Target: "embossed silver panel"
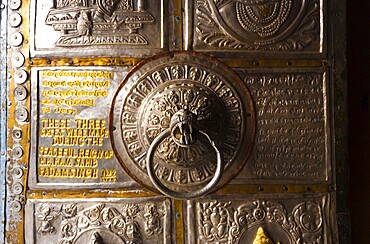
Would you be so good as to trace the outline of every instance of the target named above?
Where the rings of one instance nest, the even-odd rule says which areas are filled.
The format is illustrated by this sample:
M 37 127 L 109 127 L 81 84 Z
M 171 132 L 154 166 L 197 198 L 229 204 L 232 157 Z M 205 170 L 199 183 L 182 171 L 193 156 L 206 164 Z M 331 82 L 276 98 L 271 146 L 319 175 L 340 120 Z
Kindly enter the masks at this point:
M 279 69 L 272 70 L 264 69 L 263 73 L 258 70 L 244 70 L 240 69 L 236 71 L 250 90 L 256 110 L 256 137 L 251 156 L 244 168 L 236 178 L 234 182 L 244 183 L 252 181 L 259 182 L 273 181 L 281 183 L 286 182 L 323 182 L 331 179 L 330 142 L 328 91 L 328 75 L 325 69 L 303 69 L 299 71 L 295 69 Z
M 187 46 L 195 50 L 218 52 L 245 52 L 249 54 L 258 52 L 259 58 L 265 52 L 276 55 L 280 55 L 283 53 L 297 54 L 298 53 L 307 55 L 312 54 L 321 54 L 324 50 L 324 31 L 325 19 L 323 15 L 324 3 L 320 0 L 273 0 L 261 1 L 239 0 L 198 0 L 194 1 L 188 1 L 188 11 Z
M 188 201 L 187 243 L 241 243 L 282 243 L 286 244 L 301 243 L 332 243 L 332 234 L 330 218 L 331 205 L 332 203 L 329 194 L 312 194 L 308 195 L 292 194 L 276 194 L 270 195 L 230 196 L 225 199 L 225 196 L 215 197 L 192 202 Z M 270 240 L 270 242 L 258 242 L 258 238 L 257 233 L 261 227 L 264 233 Z
M 143 0 L 120 0 L 116 1 L 94 0 L 85 0 L 73 1 L 63 0 L 59 1 L 49 0 L 31 0 L 31 56 L 47 55 L 75 57 L 73 56 L 95 56 L 99 55 L 110 56 L 125 55 L 129 57 L 136 57 L 147 56 L 162 51 L 168 50 L 168 41 L 170 37 L 169 31 L 170 27 L 169 17 L 170 1 L 166 0 L 153 1 Z
M 110 104 L 115 91 L 119 84 L 127 73 L 129 67 L 114 67 L 106 68 L 88 67 L 74 68 L 66 67 L 59 67 L 55 68 L 36 68 L 31 70 L 32 92 L 31 155 L 30 182 L 32 187 L 58 187 L 62 188 L 99 187 L 95 184 L 105 183 L 106 188 L 108 184 L 112 187 L 123 186 L 133 185 L 131 178 L 126 175 L 115 157 L 110 143 L 108 129 L 108 117 Z
M 61 243 L 65 244 L 70 243 L 82 244 L 95 243 L 112 243 L 116 244 L 123 243 L 171 243 L 171 215 L 170 201 L 158 198 L 148 199 L 143 199 L 137 198 L 135 199 L 76 199 L 30 200 L 27 202 L 26 215 L 26 243 L 32 244 L 36 243 L 40 244 L 45 243 Z
M 159 144 L 153 165 L 155 177 L 159 178 L 169 188 L 177 192 L 189 193 L 199 190 L 200 186 L 205 188 L 206 183 L 216 174 L 216 153 L 211 144 L 215 144 L 219 151 L 223 154 L 222 159 L 226 164 L 218 187 L 226 183 L 236 174 L 246 161 L 253 143 L 255 123 L 252 102 L 248 91 L 239 78 L 230 70 L 219 62 L 199 53 L 187 52 L 175 52 L 154 57 L 138 65 L 127 77 L 118 89 L 112 103 L 111 118 L 111 137 L 114 150 L 122 165 L 133 178 L 147 187 L 152 188 L 153 182 L 150 172 L 150 162 L 147 155 L 155 143 Z M 157 138 L 162 136 L 164 131 L 170 127 L 172 123 L 171 118 L 183 110 L 189 110 L 195 117 L 199 126 L 214 142 L 210 143 L 203 135 L 197 142 L 187 148 L 179 144 L 174 136 L 169 136 L 157 143 Z M 180 131 L 186 131 L 185 125 L 181 126 Z

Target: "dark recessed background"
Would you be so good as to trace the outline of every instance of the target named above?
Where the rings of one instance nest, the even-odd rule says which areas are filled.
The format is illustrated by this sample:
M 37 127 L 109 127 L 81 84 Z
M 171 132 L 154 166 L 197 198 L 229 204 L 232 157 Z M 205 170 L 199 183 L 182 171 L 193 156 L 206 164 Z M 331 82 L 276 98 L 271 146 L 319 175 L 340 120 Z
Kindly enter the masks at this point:
M 362 244 L 366 244 L 370 243 L 370 57 L 370 37 L 370 15 L 369 0 L 347 0 L 347 21 L 348 25 L 347 30 L 347 37 L 348 77 L 348 101 L 349 109 L 348 113 L 349 119 L 349 161 L 350 179 L 349 200 L 351 229 L 351 243 Z

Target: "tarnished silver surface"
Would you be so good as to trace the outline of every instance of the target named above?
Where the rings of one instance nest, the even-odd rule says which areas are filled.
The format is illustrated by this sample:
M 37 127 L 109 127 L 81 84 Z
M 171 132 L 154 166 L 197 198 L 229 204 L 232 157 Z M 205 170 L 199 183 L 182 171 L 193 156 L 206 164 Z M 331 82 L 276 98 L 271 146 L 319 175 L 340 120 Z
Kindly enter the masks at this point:
M 109 1 L 100 0 L 72 1 L 63 0 L 59 1 L 47 0 L 42 1 L 42 5 L 38 0 L 31 0 L 31 56 L 49 55 L 66 55 L 70 57 L 79 56 L 112 56 L 123 55 L 131 57 L 139 57 L 151 55 L 163 51 L 168 50 L 168 46 L 170 35 L 169 29 L 171 25 L 169 21 L 169 15 L 171 7 L 171 1 L 165 0 L 152 1 L 146 0 L 131 0 Z M 43 35 L 43 33 L 48 33 L 48 35 Z
M 262 72 L 250 69 L 246 70 L 238 69 L 237 73 L 244 81 L 251 93 L 256 111 L 256 137 L 250 159 L 244 168 L 236 178 L 234 182 L 244 183 L 252 181 L 257 182 L 271 181 L 280 182 L 323 182 L 331 179 L 330 142 L 328 91 L 328 75 L 325 69 L 307 69 L 300 71 L 290 69 L 270 70 L 266 69 Z
M 162 198 L 138 198 L 134 199 L 100 199 L 98 203 L 94 200 L 68 199 L 40 200 L 30 200 L 27 202 L 26 215 L 26 228 L 27 230 L 25 243 L 33 244 L 54 243 L 94 244 L 109 243 L 119 244 L 130 243 L 171 243 L 171 214 L 170 201 Z
M 200 54 L 188 52 L 177 52 L 158 56 L 141 63 L 132 70 L 118 89 L 112 103 L 110 129 L 112 144 L 117 157 L 123 166 L 133 178 L 144 185 L 153 189 L 152 184 L 148 177 L 146 157 L 151 144 L 160 133 L 170 127 L 171 117 L 180 110 L 185 109 L 195 114 L 199 128 L 205 131 L 211 139 L 215 141 L 225 163 L 225 169 L 218 187 L 229 181 L 238 171 L 242 167 L 248 156 L 253 142 L 255 125 L 253 108 L 249 93 L 238 77 L 230 70 L 218 62 Z M 173 191 L 187 193 L 197 190 L 202 187 L 212 178 L 215 171 L 216 155 L 209 141 L 200 135 L 198 141 L 189 147 L 179 146 L 172 137 L 165 138 L 158 148 L 154 163 L 155 175 L 168 187 Z
M 281 53 L 321 54 L 324 50 L 324 22 L 323 11 L 325 7 L 323 1 L 317 0 L 298 0 L 258 1 L 218 0 L 197 0 L 195 1 L 187 1 L 189 9 L 186 13 L 190 15 L 188 18 L 191 24 L 188 24 L 188 47 L 197 50 L 219 52 L 236 52 L 259 53 L 268 52 L 274 55 L 281 55 Z
M 187 225 L 187 243 L 221 243 L 252 243 L 256 235 L 258 228 L 262 227 L 265 232 L 273 243 L 332 243 L 331 223 L 330 219 L 331 203 L 330 195 L 326 194 L 312 194 L 304 196 L 300 194 L 275 194 L 271 195 L 254 195 L 242 196 L 214 197 L 190 202 L 188 200 Z
M 109 108 L 113 96 L 119 84 L 124 78 L 128 71 L 128 67 L 112 67 L 108 68 L 84 67 L 78 68 L 59 67 L 55 68 L 36 68 L 31 70 L 32 94 L 32 104 L 38 104 L 38 106 L 32 106 L 31 152 L 30 185 L 37 188 L 44 187 L 71 188 L 102 187 L 102 183 L 106 187 L 129 186 L 134 183 L 125 173 L 115 157 L 110 143 L 108 130 Z

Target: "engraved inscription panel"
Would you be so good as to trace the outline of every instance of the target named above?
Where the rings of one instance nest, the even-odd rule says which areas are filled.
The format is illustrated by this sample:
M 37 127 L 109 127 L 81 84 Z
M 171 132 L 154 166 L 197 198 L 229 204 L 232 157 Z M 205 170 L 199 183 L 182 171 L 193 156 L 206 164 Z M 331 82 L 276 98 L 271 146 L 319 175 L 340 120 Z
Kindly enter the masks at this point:
M 49 185 L 57 185 L 66 187 L 71 183 L 76 183 L 73 187 L 81 187 L 91 186 L 95 183 L 126 183 L 131 180 L 124 172 L 115 158 L 109 139 L 108 118 L 109 106 L 116 88 L 127 72 L 128 68 L 74 68 L 61 67 L 57 68 L 41 68 L 32 70 L 32 87 L 33 92 L 32 107 L 31 172 L 35 177 L 31 178 L 31 185 L 36 187 L 45 183 Z
M 321 53 L 323 50 L 323 18 L 322 14 L 323 2 L 318 0 L 271 0 L 261 1 L 239 0 L 196 0 L 194 3 L 194 12 L 192 17 L 194 22 L 192 43 L 194 50 L 221 51 L 239 51 L 254 52 L 258 51 L 281 52 L 288 52 L 295 53 L 299 52 L 312 53 Z
M 278 73 L 266 71 L 262 75 L 251 72 L 239 72 L 250 91 L 255 105 L 257 121 L 256 130 L 256 137 L 252 154 L 245 167 L 237 177 L 236 181 L 244 179 L 286 181 L 292 180 L 320 182 L 328 180 L 330 176 L 330 157 L 329 144 L 330 137 L 328 128 L 327 81 L 327 72 L 298 72 L 282 71 Z
M 56 200 L 32 200 L 28 201 L 26 211 L 27 227 L 27 234 L 26 243 L 61 243 L 65 244 L 70 243 L 82 244 L 97 243 L 170 243 L 170 220 L 171 216 L 170 203 L 168 200 L 154 199 L 138 199 L 112 200 L 114 199 L 100 199 L 98 202 L 89 200 L 67 199 L 62 201 Z
M 31 35 L 32 56 L 40 54 L 44 54 L 51 55 L 56 54 L 85 56 L 98 55 L 98 54 L 108 56 L 121 54 L 137 57 L 144 55 L 148 55 L 168 49 L 167 33 L 168 23 L 163 21 L 169 7 L 168 1 L 164 0 L 157 1 L 141 0 L 78 0 L 74 1 L 66 0 L 51 0 L 45 1 L 33 0 L 32 10 L 33 16 Z
M 331 236 L 329 220 L 329 214 L 330 208 L 329 195 L 319 194 L 313 194 L 309 196 L 286 194 L 284 195 L 255 195 L 244 197 L 230 197 L 226 200 L 222 198 L 206 199 L 197 201 L 193 204 L 188 203 L 188 208 L 190 212 L 188 215 L 188 223 L 189 227 L 187 235 L 189 243 L 301 243 L 331 243 Z M 271 242 L 257 242 L 262 237 Z

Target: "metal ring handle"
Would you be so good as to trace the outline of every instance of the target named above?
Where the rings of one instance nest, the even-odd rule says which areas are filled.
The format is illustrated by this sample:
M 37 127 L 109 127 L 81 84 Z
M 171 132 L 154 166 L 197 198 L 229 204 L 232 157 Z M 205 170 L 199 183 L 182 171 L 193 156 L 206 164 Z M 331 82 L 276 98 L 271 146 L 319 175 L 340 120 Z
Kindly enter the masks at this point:
M 204 195 L 211 191 L 214 186 L 216 186 L 220 179 L 221 178 L 224 166 L 222 155 L 216 146 L 214 141 L 204 132 L 201 130 L 197 131 L 205 136 L 210 142 L 212 146 L 216 152 L 217 156 L 217 164 L 215 173 L 212 179 L 208 183 L 207 185 L 200 189 L 196 191 L 188 193 L 181 193 L 171 190 L 162 184 L 156 176 L 154 171 L 153 164 L 154 153 L 159 145 L 163 140 L 171 135 L 171 131 L 169 128 L 164 131 L 157 137 L 153 141 L 150 146 L 148 151 L 146 161 L 147 170 L 149 177 L 153 184 L 159 191 L 165 195 L 173 198 L 182 199 L 193 199 Z

